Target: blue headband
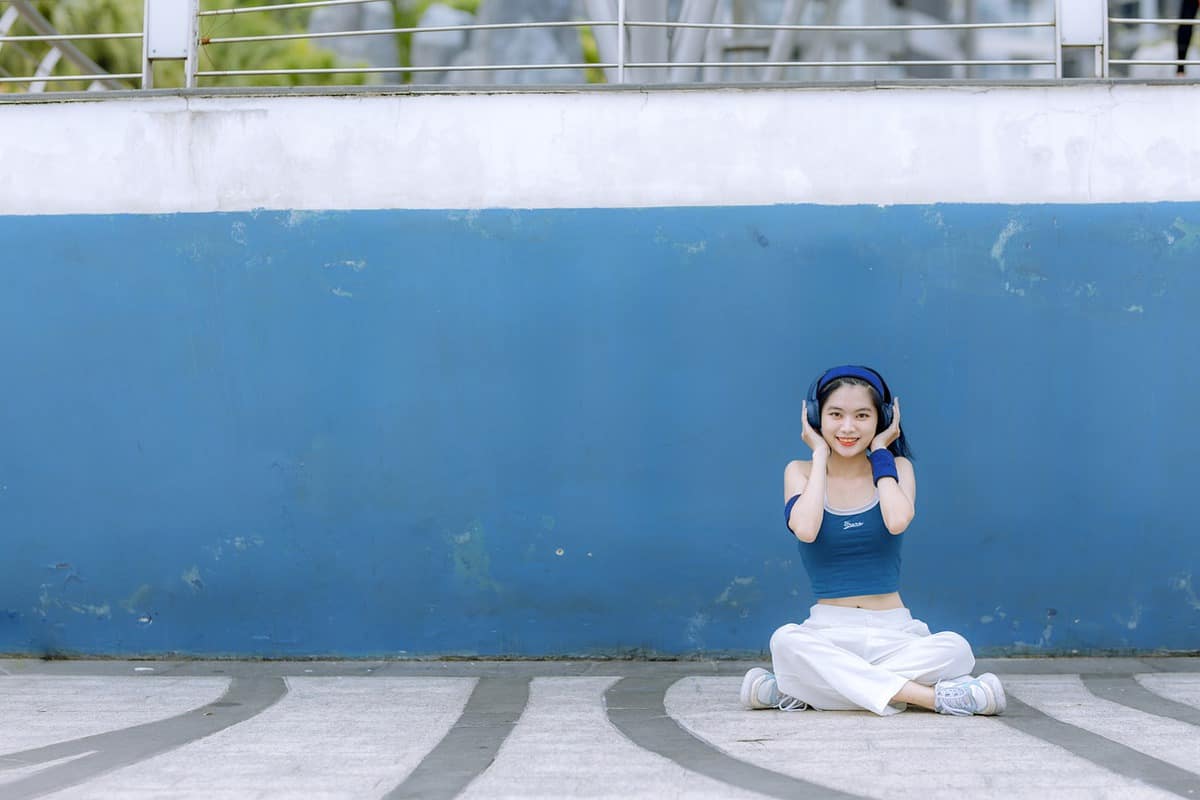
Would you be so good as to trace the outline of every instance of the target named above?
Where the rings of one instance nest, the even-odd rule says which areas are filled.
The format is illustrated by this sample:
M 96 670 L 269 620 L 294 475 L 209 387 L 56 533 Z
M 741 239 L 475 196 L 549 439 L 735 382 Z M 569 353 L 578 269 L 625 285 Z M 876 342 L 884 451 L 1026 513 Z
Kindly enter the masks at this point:
M 827 385 L 834 380 L 845 377 L 855 377 L 866 381 L 876 390 L 882 402 L 886 403 L 888 394 L 885 389 L 880 376 L 872 370 L 862 367 L 849 365 L 830 368 L 818 381 L 817 394 Z

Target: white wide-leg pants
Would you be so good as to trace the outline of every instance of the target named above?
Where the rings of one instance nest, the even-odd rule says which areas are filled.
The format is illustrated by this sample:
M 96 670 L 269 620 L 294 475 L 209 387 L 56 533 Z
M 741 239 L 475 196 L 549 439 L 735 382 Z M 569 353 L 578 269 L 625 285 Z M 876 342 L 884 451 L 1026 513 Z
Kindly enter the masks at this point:
M 877 611 L 815 603 L 805 623 L 784 625 L 771 636 L 770 648 L 779 691 L 823 710 L 867 709 L 882 716 L 904 711 L 905 704 L 889 705 L 890 701 L 908 681 L 926 685 L 969 674 L 976 663 L 970 646 L 961 635 L 951 632 L 931 634 L 927 624 L 913 618 L 907 608 Z

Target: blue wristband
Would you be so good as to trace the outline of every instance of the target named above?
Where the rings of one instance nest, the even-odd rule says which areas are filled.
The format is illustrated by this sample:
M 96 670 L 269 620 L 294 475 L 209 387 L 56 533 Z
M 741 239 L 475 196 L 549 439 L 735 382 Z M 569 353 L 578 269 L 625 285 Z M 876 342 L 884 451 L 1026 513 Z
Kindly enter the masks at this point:
M 877 449 L 868 454 L 872 469 L 873 482 L 877 485 L 880 479 L 888 477 L 898 480 L 898 475 L 894 456 L 888 449 Z

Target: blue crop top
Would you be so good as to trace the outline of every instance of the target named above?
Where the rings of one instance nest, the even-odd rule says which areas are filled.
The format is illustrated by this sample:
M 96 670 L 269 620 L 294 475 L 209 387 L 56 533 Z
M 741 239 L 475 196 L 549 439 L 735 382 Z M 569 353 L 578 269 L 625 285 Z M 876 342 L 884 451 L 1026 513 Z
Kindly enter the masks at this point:
M 877 494 L 869 504 L 854 510 L 833 510 L 826 501 L 822 524 L 814 542 L 798 542 L 803 562 L 810 578 L 814 595 L 818 598 L 836 598 L 863 595 L 884 594 L 898 591 L 901 560 L 901 535 L 892 535 L 884 524 Z

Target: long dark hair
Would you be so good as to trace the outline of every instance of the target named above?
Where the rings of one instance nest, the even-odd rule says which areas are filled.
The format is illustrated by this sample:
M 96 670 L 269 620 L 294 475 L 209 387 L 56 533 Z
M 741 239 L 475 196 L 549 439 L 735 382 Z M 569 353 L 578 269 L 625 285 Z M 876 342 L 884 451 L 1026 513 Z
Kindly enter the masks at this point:
M 883 399 L 876 388 L 866 380 L 853 376 L 844 376 L 833 379 L 819 389 L 818 396 L 819 410 L 823 408 L 829 395 L 838 388 L 846 385 L 861 386 L 868 389 L 877 413 L 877 424 L 876 435 L 885 429 L 883 413 Z M 894 456 L 901 456 L 913 460 L 912 451 L 907 441 L 902 426 L 900 436 L 887 447 Z

